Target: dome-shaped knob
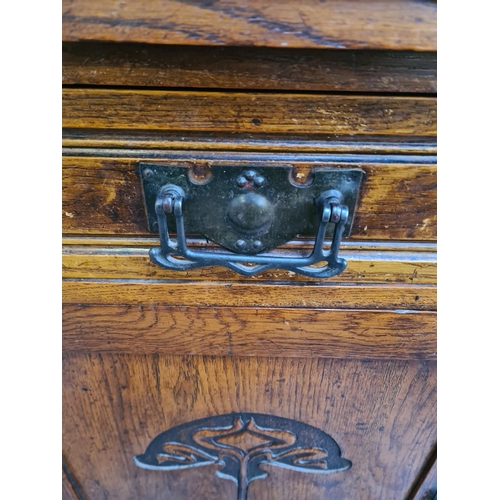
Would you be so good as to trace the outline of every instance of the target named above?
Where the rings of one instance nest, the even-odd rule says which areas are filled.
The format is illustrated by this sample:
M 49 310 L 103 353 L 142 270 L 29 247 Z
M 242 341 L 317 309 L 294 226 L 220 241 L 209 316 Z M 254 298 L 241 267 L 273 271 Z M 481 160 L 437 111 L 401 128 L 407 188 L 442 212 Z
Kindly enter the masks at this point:
M 268 199 L 261 195 L 254 193 L 246 193 L 236 197 L 230 202 L 227 214 L 230 221 L 238 228 L 247 232 L 254 232 L 262 228 L 271 222 L 274 216 L 274 211 L 272 203 Z

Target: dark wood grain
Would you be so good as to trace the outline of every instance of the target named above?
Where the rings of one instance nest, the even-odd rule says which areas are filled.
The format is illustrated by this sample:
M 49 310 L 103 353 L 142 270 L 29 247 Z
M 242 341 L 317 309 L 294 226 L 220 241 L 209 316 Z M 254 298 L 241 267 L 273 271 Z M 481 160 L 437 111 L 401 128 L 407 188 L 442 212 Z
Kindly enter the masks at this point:
M 436 53 L 369 51 L 320 51 L 312 49 L 286 50 L 262 48 L 172 46 L 167 49 L 163 46 L 136 44 L 88 43 L 63 43 L 63 84 L 154 87 L 174 87 L 195 88 L 323 91 L 435 93 L 437 90 Z
M 299 172 L 305 172 L 314 165 L 360 167 L 366 172 L 366 179 L 363 184 L 351 234 L 351 239 L 364 239 L 435 240 L 437 232 L 436 215 L 436 190 L 437 170 L 435 164 L 419 163 L 367 163 L 368 159 L 354 163 L 346 163 L 348 158 L 338 161 L 327 155 L 311 157 L 295 155 L 282 156 L 273 154 L 266 157 L 254 155 L 195 153 L 175 154 L 139 151 L 136 158 L 96 157 L 63 157 L 63 234 L 96 234 L 149 235 L 142 197 L 140 181 L 136 171 L 140 159 L 156 158 L 173 165 L 200 166 L 205 167 L 213 163 L 228 165 L 254 165 L 259 161 L 263 162 L 267 159 L 277 165 L 284 163 L 296 167 Z M 99 151 L 90 153 L 99 155 Z
M 384 49 L 430 51 L 436 51 L 436 2 L 412 0 L 335 0 L 327 2 L 319 0 L 290 0 L 286 2 L 274 2 L 267 0 L 217 0 L 213 1 L 193 0 L 150 0 L 146 2 L 131 0 L 124 2 L 117 0 L 63 0 L 63 41 L 92 40 L 151 43 L 181 45 L 241 45 L 252 46 L 349 49 Z
M 73 149 L 66 151 L 70 154 L 78 148 L 160 149 L 167 150 L 211 151 L 215 150 L 228 151 L 246 151 L 298 153 L 351 153 L 374 154 L 408 154 L 435 155 L 437 151 L 436 137 L 415 137 L 349 136 L 302 134 L 281 134 L 192 132 L 158 131 L 139 131 L 96 129 L 73 129 L 65 128 L 63 132 L 63 147 Z
M 338 442 L 344 456 L 353 462 L 352 469 L 334 474 L 308 474 L 267 466 L 270 476 L 265 480 L 251 483 L 248 500 L 323 500 L 330 498 L 365 500 L 401 500 L 412 485 L 435 442 L 436 428 L 435 386 L 436 374 L 435 363 L 426 361 L 359 361 L 355 360 L 168 357 L 133 355 L 65 353 L 63 366 L 63 403 L 65 410 L 63 425 L 64 452 L 74 466 L 86 497 L 90 500 L 158 500 L 163 498 L 216 500 L 236 498 L 236 489 L 234 483 L 214 477 L 215 466 L 165 472 L 143 470 L 135 466 L 133 460 L 159 432 L 191 420 L 233 412 L 255 412 L 290 418 L 316 427 L 328 433 Z
M 155 239 L 148 244 L 147 240 L 143 242 L 144 247 L 130 247 L 122 246 L 118 249 L 114 246 L 102 247 L 68 245 L 63 247 L 63 278 L 82 279 L 152 279 L 218 281 L 229 281 L 274 282 L 278 281 L 295 282 L 312 282 L 315 278 L 309 278 L 289 271 L 271 270 L 252 277 L 244 277 L 222 267 L 199 268 L 188 271 L 171 271 L 155 265 L 149 258 L 149 249 L 159 245 L 159 240 Z M 347 269 L 339 275 L 321 280 L 322 283 L 426 284 L 436 284 L 437 276 L 436 252 L 425 252 L 357 250 L 344 249 L 340 250 L 340 256 L 348 261 Z M 117 239 L 109 241 L 112 245 Z M 292 248 L 288 252 L 293 255 Z
M 67 88 L 63 90 L 63 127 L 79 129 L 92 128 L 139 130 L 237 132 L 331 134 L 343 134 L 403 136 L 436 136 L 436 99 L 429 97 L 405 97 L 270 93 L 145 90 L 87 89 Z
M 81 305 L 64 305 L 63 312 L 63 349 L 69 351 L 191 355 L 312 357 L 402 359 L 436 359 L 436 314 L 432 312 L 304 309 L 286 309 L 274 308 L 262 309 L 238 307 L 201 307 L 138 305 Z

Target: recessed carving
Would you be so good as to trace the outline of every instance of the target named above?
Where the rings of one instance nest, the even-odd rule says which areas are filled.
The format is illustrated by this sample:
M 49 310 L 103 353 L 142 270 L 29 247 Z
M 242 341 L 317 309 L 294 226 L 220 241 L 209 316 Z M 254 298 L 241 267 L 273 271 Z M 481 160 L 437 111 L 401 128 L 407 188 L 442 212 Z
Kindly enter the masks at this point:
M 268 473 L 259 468 L 262 463 L 300 471 L 319 473 L 330 473 L 350 469 L 351 462 L 341 457 L 340 448 L 332 438 L 321 430 L 297 421 L 268 415 L 242 413 L 223 415 L 205 418 L 177 426 L 158 435 L 148 446 L 144 454 L 134 457 L 134 462 L 140 467 L 152 470 L 171 470 L 216 464 L 220 467 L 216 472 L 217 476 L 234 481 L 238 488 L 237 500 L 246 500 L 249 484 L 254 480 L 267 478 Z

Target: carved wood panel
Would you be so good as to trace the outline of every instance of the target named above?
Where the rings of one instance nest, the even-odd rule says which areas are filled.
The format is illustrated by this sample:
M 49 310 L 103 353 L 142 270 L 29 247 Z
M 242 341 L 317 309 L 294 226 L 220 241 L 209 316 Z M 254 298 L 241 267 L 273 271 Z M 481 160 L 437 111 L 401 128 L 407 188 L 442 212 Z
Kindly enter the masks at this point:
M 145 469 L 160 471 L 176 470 L 215 464 L 219 467 L 215 474 L 220 478 L 232 480 L 238 487 L 237 500 L 247 500 L 248 486 L 254 480 L 268 478 L 268 473 L 261 469 L 261 465 L 267 464 L 293 470 L 314 473 L 330 473 L 345 470 L 351 467 L 351 462 L 340 456 L 340 448 L 330 436 L 316 428 L 294 420 L 282 418 L 270 415 L 233 413 L 206 418 L 186 423 L 161 433 L 149 444 L 144 454 L 134 457 L 135 464 Z
M 224 470 L 215 462 L 206 466 L 164 471 L 147 470 L 134 464 L 134 456 L 144 455 L 150 443 L 166 430 L 205 418 L 213 418 L 200 427 L 213 434 L 218 442 L 241 449 L 251 446 L 254 438 L 262 444 L 261 429 L 274 429 L 278 439 L 290 440 L 297 435 L 296 445 L 326 449 L 312 433 L 301 445 L 302 425 L 313 427 L 334 439 L 341 449 L 341 458 L 352 462 L 352 468 L 333 473 L 306 473 L 263 461 L 259 463 L 258 474 L 269 473 L 267 478 L 250 482 L 247 500 L 342 500 L 354 498 L 358 500 L 401 500 L 409 492 L 424 467 L 435 440 L 435 363 L 427 361 L 253 358 L 66 353 L 64 359 L 63 392 L 64 417 L 63 428 L 64 456 L 87 500 L 232 500 L 238 498 L 237 483 L 217 478 L 216 473 Z M 220 415 L 233 414 L 242 417 L 243 428 L 250 425 L 249 413 L 267 414 L 271 421 L 255 416 L 256 435 L 238 432 L 239 421 L 227 416 L 222 423 L 216 423 Z M 235 426 L 233 436 L 220 437 L 220 429 Z M 281 418 L 300 422 L 299 427 L 281 426 Z M 208 439 L 206 434 L 198 434 L 198 442 Z M 209 455 L 217 450 L 205 450 Z

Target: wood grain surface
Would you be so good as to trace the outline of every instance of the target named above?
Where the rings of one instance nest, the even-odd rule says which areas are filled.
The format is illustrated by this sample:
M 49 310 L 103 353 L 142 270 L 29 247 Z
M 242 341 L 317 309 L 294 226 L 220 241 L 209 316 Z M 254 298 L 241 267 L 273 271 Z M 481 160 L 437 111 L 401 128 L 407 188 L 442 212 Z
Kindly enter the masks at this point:
M 436 363 L 427 361 L 372 361 L 316 359 L 284 359 L 146 356 L 140 355 L 65 353 L 63 365 L 63 440 L 64 452 L 88 500 L 157 500 L 166 498 L 178 500 L 215 500 L 236 498 L 235 483 L 215 477 L 216 465 L 183 470 L 163 472 L 140 469 L 133 464 L 133 457 L 144 452 L 146 446 L 159 433 L 172 427 L 195 419 L 233 412 L 255 412 L 290 418 L 312 425 L 328 433 L 338 442 L 344 457 L 352 461 L 352 469 L 334 474 L 308 474 L 266 466 L 270 477 L 250 483 L 248 500 L 324 500 L 328 498 L 367 500 L 402 500 L 414 482 L 435 442 L 436 428 L 435 383 Z
M 104 352 L 185 355 L 320 357 L 363 359 L 368 358 L 391 359 L 436 359 L 436 314 L 432 312 L 347 310 L 234 307 L 196 307 L 131 304 L 127 305 L 114 305 L 68 304 L 63 307 L 63 349 L 67 351 Z
M 93 40 L 181 45 L 235 45 L 281 47 L 351 49 L 377 49 L 436 51 L 436 2 L 417 0 L 333 0 L 326 2 L 319 0 L 292 0 L 277 2 L 266 0 L 217 0 L 213 1 L 195 0 L 150 0 L 143 2 L 136 0 L 63 0 L 63 41 Z
M 384 92 L 435 93 L 437 89 L 437 74 L 436 53 L 431 52 L 341 51 L 320 51 L 312 49 L 287 50 L 263 48 L 172 46 L 167 49 L 161 45 L 89 43 L 63 43 L 62 83 L 66 85 L 89 85 L 196 88 L 315 91 Z
M 435 310 L 437 306 L 436 286 L 380 285 L 361 284 L 354 285 L 319 283 L 287 283 L 285 278 L 279 283 L 271 283 L 263 281 L 251 283 L 234 281 L 220 282 L 215 275 L 212 281 L 197 282 L 172 280 L 168 281 L 138 280 L 63 280 L 63 300 L 67 303 L 124 304 L 196 306 L 265 307 L 296 307 L 300 308 L 317 307 L 326 308 L 331 307 L 342 308 Z
M 282 133 L 382 135 L 395 136 L 436 136 L 436 98 L 427 97 L 367 96 L 272 93 L 145 90 L 64 88 L 62 104 L 63 128 L 93 128 L 139 130 L 236 132 Z
M 162 268 L 152 263 L 149 257 L 149 248 L 159 246 L 159 240 L 155 240 L 145 247 L 123 247 L 119 248 L 80 246 L 69 245 L 63 247 L 63 278 L 92 279 L 151 279 L 221 281 L 243 281 L 260 282 L 264 281 L 311 282 L 315 279 L 306 277 L 290 271 L 276 270 L 267 271 L 252 277 L 241 276 L 223 267 L 200 268 L 187 271 L 173 271 Z M 338 254 L 348 262 L 347 269 L 337 276 L 320 280 L 324 283 L 371 283 L 384 284 L 393 283 L 416 284 L 436 284 L 437 276 L 436 252 L 420 252 L 416 253 L 387 251 L 349 251 L 344 249 Z
M 361 160 L 356 163 L 346 163 L 347 159 L 338 162 L 329 155 L 309 157 L 295 155 L 281 156 L 273 153 L 268 156 L 206 153 L 164 154 L 138 151 L 138 158 L 94 157 L 63 157 L 63 234 L 90 234 L 110 235 L 114 234 L 144 236 L 150 235 L 143 203 L 140 180 L 136 172 L 139 160 L 157 159 L 173 165 L 198 166 L 205 168 L 214 163 L 222 165 L 254 165 L 284 164 L 291 165 L 304 174 L 313 166 L 341 166 L 362 168 L 367 175 L 363 184 L 351 234 L 351 239 L 384 239 L 434 241 L 437 233 L 436 214 L 436 165 L 426 163 L 406 164 L 366 163 Z

